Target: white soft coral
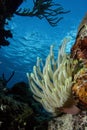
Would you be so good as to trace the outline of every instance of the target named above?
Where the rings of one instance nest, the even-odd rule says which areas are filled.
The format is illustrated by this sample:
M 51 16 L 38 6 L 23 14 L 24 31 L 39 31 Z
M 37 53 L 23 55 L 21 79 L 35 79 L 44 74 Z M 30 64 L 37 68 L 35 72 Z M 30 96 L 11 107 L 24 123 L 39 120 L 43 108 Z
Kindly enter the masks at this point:
M 71 94 L 72 76 L 72 68 L 73 61 L 68 54 L 65 53 L 65 48 L 67 41 L 68 43 L 67 39 L 64 39 L 63 43 L 59 51 L 58 55 L 58 59 L 56 60 L 54 59 L 53 46 L 50 47 L 50 53 L 47 57 L 46 61 L 45 66 L 43 66 L 42 61 L 39 57 L 37 60 L 37 62 L 36 66 L 33 67 L 33 73 L 29 74 L 27 72 L 27 76 L 29 80 L 29 84 L 33 93 L 34 98 L 43 105 L 43 106 L 46 110 L 46 111 L 50 112 L 54 115 L 56 115 L 56 109 L 62 107 L 68 99 L 69 98 Z

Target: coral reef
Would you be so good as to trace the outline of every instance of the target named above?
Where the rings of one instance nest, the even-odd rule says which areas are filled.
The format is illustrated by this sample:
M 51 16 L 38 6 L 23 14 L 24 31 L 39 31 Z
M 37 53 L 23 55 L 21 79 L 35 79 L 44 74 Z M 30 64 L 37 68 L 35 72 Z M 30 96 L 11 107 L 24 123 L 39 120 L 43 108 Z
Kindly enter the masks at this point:
M 65 130 L 74 130 L 86 130 L 87 128 L 87 52 L 87 14 L 79 27 L 75 43 L 72 48 L 70 54 L 65 53 L 65 48 L 67 43 L 69 39 L 65 38 L 63 41 L 62 45 L 59 50 L 57 59 L 55 58 L 53 50 L 53 46 L 50 47 L 50 52 L 46 59 L 45 66 L 42 62 L 42 59 L 38 58 L 37 57 L 37 61 L 36 66 L 33 67 L 33 71 L 31 74 L 27 73 L 27 75 L 29 82 L 29 88 L 28 86 L 25 82 L 21 82 L 16 84 L 11 88 L 7 88 L 7 84 L 11 79 L 14 75 L 14 71 L 8 79 L 6 79 L 4 74 L 3 73 L 0 79 L 0 129 L 3 130 L 37 130 L 41 129 L 45 130 L 49 129 L 50 130 L 58 130 L 56 129 Z M 35 4 L 38 4 L 39 1 L 34 1 Z M 69 113 L 71 114 L 66 114 L 63 112 Z M 70 115 L 72 114 L 78 114 L 76 115 Z M 10 6 L 7 3 L 8 7 Z M 37 13 L 38 11 L 36 7 Z M 8 38 L 8 34 L 6 34 L 7 36 Z M 78 111 L 79 113 L 76 112 Z M 48 123 L 49 120 L 49 125 Z
M 11 87 L 13 88 L 6 88 L 8 87 L 3 85 L 1 80 L 0 83 L 0 129 L 3 130 L 34 130 L 34 129 L 38 130 L 40 129 L 47 130 L 48 124 L 48 120 L 50 120 L 49 114 L 47 117 L 47 115 L 43 110 L 40 104 L 35 101 L 32 97 L 32 94 L 28 87 L 28 86 L 25 82 L 21 82 L 14 84 L 15 85 Z
M 49 122 L 48 130 L 86 130 L 87 128 L 87 112 L 85 111 L 83 111 L 83 112 L 77 115 L 65 114 L 57 118 L 55 118 Z
M 77 65 L 78 68 L 74 75 L 74 79 L 73 79 L 74 81 L 72 87 L 72 92 L 74 96 L 73 97 L 75 98 L 77 105 L 80 109 L 87 109 L 87 14 L 86 14 L 81 23 L 78 29 L 78 31 L 75 44 L 74 45 L 71 50 L 71 56 L 73 59 L 74 61 L 75 59 L 78 60 Z
M 83 59 L 83 60 L 87 58 L 87 52 L 86 54 L 87 50 L 87 14 L 86 14 L 81 23 L 78 29 L 77 35 L 75 43 L 72 48 L 71 51 L 71 57 L 73 57 L 73 59 L 79 59 L 77 60 Z

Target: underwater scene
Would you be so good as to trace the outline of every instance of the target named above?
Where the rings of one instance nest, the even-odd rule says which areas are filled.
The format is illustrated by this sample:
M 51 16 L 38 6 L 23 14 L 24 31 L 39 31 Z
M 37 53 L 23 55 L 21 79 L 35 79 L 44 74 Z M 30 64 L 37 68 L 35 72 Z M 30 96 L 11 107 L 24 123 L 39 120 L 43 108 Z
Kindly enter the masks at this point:
M 85 0 L 66 0 L 68 1 L 62 0 L 0 0 L 0 130 L 64 130 L 87 130 L 87 1 Z

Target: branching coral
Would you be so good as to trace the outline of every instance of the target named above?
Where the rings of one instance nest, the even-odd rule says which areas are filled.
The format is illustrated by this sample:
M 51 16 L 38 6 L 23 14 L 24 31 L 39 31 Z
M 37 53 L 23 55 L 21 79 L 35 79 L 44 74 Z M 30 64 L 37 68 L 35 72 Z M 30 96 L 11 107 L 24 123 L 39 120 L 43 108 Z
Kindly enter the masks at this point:
M 70 96 L 71 92 L 72 78 L 72 74 L 73 68 L 72 66 L 73 62 L 69 55 L 65 53 L 65 49 L 66 43 L 69 41 L 66 39 L 64 39 L 63 43 L 59 51 L 58 55 L 58 59 L 56 61 L 54 57 L 53 46 L 50 47 L 50 52 L 48 56 L 47 57 L 45 65 L 43 66 L 42 60 L 39 58 L 38 57 L 36 66 L 33 67 L 33 73 L 29 74 L 28 72 L 27 75 L 27 76 L 29 80 L 29 84 L 33 93 L 34 98 L 43 105 L 43 106 L 46 110 L 54 115 L 57 115 L 56 110 L 64 105 L 67 101 Z
M 19 10 L 14 13 L 21 16 L 27 16 L 31 17 L 35 16 L 39 18 L 40 19 L 44 18 L 48 21 L 51 26 L 56 26 L 58 22 L 62 19 L 64 18 L 59 16 L 59 15 L 71 12 L 69 11 L 64 11 L 63 7 L 59 4 L 54 3 L 53 0 L 33 0 L 34 5 L 31 11 L 28 7 L 28 10 L 27 8 L 23 9 L 20 8 Z
M 35 16 L 39 18 L 40 19 L 45 18 L 51 26 L 56 26 L 58 22 L 62 19 L 64 18 L 60 15 L 70 12 L 71 11 L 64 11 L 64 9 L 60 4 L 56 4 L 56 3 L 52 1 L 54 0 L 32 0 L 33 2 L 33 7 L 29 8 L 19 8 L 19 6 L 25 1 L 23 0 L 0 0 L 0 46 L 8 46 L 10 44 L 7 38 L 12 38 L 13 36 L 11 32 L 11 30 L 7 30 L 5 26 L 7 26 L 9 22 L 8 20 L 11 20 L 12 16 L 14 16 L 14 14 L 22 16 L 34 17 Z

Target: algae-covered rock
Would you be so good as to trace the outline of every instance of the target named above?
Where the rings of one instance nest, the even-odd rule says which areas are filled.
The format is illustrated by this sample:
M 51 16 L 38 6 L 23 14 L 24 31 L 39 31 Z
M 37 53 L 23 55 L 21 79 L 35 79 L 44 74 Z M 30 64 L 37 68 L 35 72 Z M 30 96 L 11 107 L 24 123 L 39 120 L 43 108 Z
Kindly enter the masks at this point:
M 46 118 L 38 113 L 39 111 L 39 105 L 36 103 L 35 102 L 33 98 L 32 99 L 32 94 L 30 92 L 27 87 L 27 84 L 23 82 L 22 82 L 15 84 L 12 89 L 11 87 L 10 89 L 9 89 L 3 86 L 2 85 L 2 89 L 0 89 L 0 129 L 3 130 L 27 130 L 31 129 L 29 130 L 34 130 L 35 127 L 38 130 L 43 126 L 44 130 L 48 129 L 47 128 L 47 121 L 45 121 Z M 36 108 L 38 109 L 35 109 Z M 43 125 L 44 124 L 46 125 Z

